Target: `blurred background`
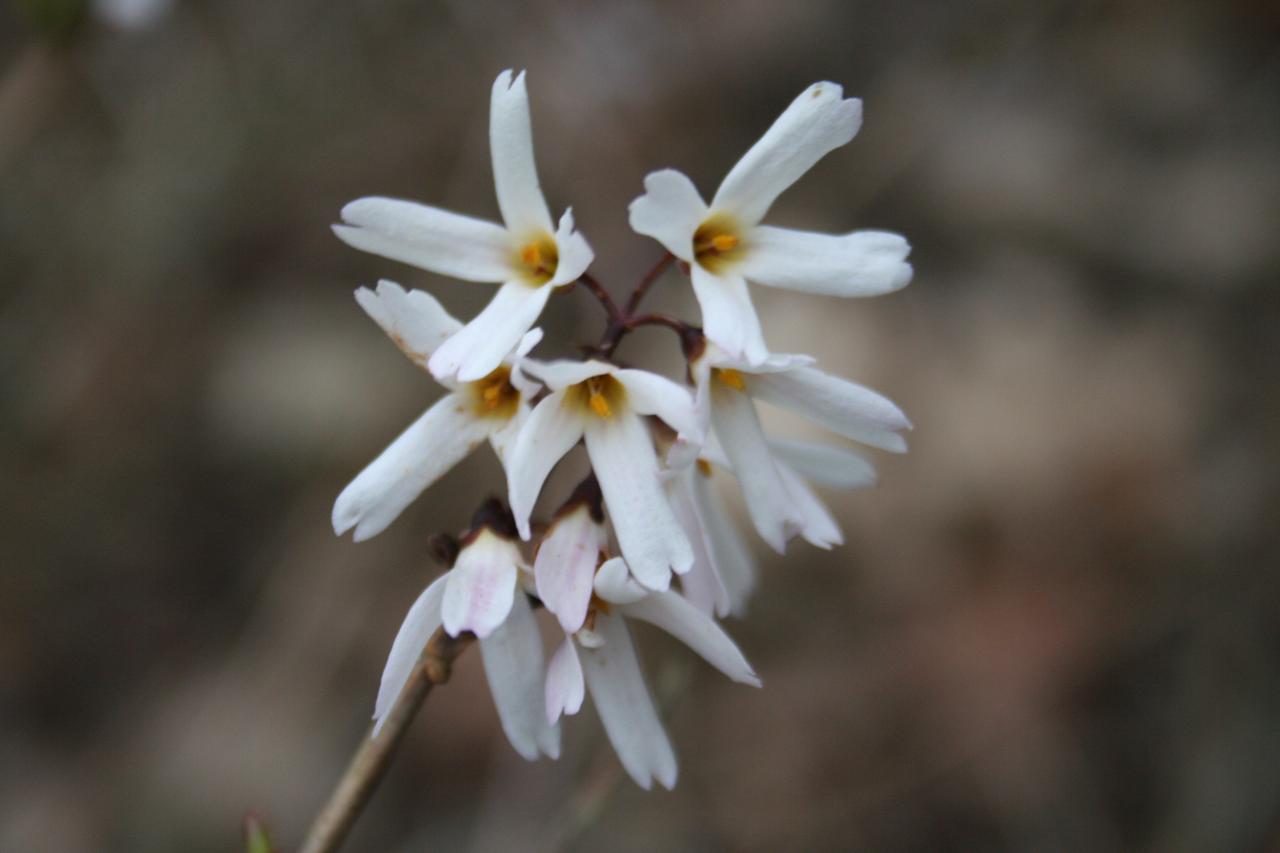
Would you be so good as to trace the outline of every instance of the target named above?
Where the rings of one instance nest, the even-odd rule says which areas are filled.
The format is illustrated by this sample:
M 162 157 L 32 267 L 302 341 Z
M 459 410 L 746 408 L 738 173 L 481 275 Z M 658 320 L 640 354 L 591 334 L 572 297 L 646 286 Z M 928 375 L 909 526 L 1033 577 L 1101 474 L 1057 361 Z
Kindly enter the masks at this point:
M 461 317 L 479 310 L 492 288 L 452 282 L 344 247 L 328 230 L 343 203 L 373 193 L 409 197 L 486 218 L 496 217 L 487 147 L 488 89 L 502 68 L 528 68 L 538 166 L 553 209 L 571 205 L 597 253 L 597 277 L 621 294 L 661 253 L 627 228 L 626 207 L 652 168 L 683 169 L 706 193 L 800 90 L 826 78 L 865 100 L 865 129 L 779 200 L 770 222 L 835 232 L 874 226 L 912 240 L 916 281 L 899 294 L 855 302 L 754 290 L 773 348 L 818 354 L 825 366 L 893 396 L 916 423 L 908 456 L 879 455 L 880 486 L 830 498 L 848 544 L 827 554 L 796 542 L 785 560 L 761 553 L 765 578 L 748 620 L 727 625 L 765 680 L 762 692 L 734 685 L 651 630 L 640 637 L 682 766 L 676 791 L 644 793 L 623 776 L 590 709 L 568 724 L 562 761 L 525 765 L 505 743 L 474 652 L 429 700 L 348 850 L 939 850 L 1244 851 L 1280 849 L 1280 386 L 1280 10 L 1265 2 L 745 2 L 737 3 L 364 0 L 350 3 L 19 0 L 0 14 L 0 848 L 49 851 L 235 851 L 245 810 L 261 811 L 284 850 L 296 845 L 365 730 L 385 655 L 407 606 L 439 569 L 425 557 L 428 534 L 459 529 L 501 476 L 488 450 L 451 473 L 380 537 L 358 546 L 333 536 L 328 513 L 339 489 L 440 392 L 355 306 L 351 290 L 385 277 L 430 290 Z M 580 290 L 552 301 L 543 323 L 563 352 L 600 334 L 600 309 Z M 661 328 L 629 338 L 618 355 L 679 376 L 677 350 Z M 653 306 L 697 317 L 686 284 L 673 274 L 653 294 Z

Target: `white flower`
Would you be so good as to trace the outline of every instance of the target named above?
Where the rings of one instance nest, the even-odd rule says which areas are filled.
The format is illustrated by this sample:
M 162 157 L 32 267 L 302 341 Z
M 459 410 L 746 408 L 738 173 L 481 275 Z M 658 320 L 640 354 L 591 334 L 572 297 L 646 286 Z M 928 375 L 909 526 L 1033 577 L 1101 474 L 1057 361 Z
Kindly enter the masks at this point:
M 509 69 L 498 76 L 491 92 L 490 139 L 497 201 L 506 227 L 404 200 L 374 197 L 360 199 L 345 206 L 341 214 L 345 224 L 333 226 L 337 236 L 351 246 L 444 275 L 469 281 L 503 283 L 489 305 L 465 326 L 453 333 L 432 355 L 428 366 L 437 379 L 455 376 L 461 381 L 475 381 L 490 374 L 536 321 L 553 289 L 574 281 L 587 269 L 594 255 L 582 235 L 574 231 L 572 212 L 567 210 L 555 228 L 539 184 L 534 163 L 527 92 L 523 72 L 513 78 Z
M 499 365 L 478 381 L 460 383 L 445 379 L 441 382 L 451 391 L 431 406 L 351 482 L 336 499 L 332 515 L 333 527 L 338 536 L 355 527 L 354 541 L 364 541 L 385 529 L 416 497 L 487 438 L 501 458 L 529 413 L 529 398 L 541 387 L 524 376 L 519 366 L 525 354 L 539 341 L 542 331 L 534 329 L 527 334 Z M 424 366 L 434 350 L 462 326 L 429 294 L 416 290 L 406 293 L 398 284 L 381 280 L 375 292 L 363 287 L 356 291 L 357 302 L 415 364 Z
M 564 505 L 559 509 L 539 544 L 534 563 L 537 594 L 549 612 L 555 615 L 565 633 L 573 633 L 581 628 L 586 617 L 592 592 L 593 578 L 607 544 L 600 490 L 597 480 L 592 476 L 583 481 Z
M 706 349 L 691 365 L 699 414 L 709 420 L 742 489 L 749 516 L 762 539 L 781 554 L 791 536 L 800 534 L 813 544 L 826 548 L 843 541 L 836 524 L 795 471 L 779 462 L 762 429 L 753 401 L 757 398 L 779 405 L 846 437 L 893 452 L 904 452 L 907 444 L 898 431 L 910 428 L 910 422 L 895 404 L 872 390 L 811 368 L 812 359 L 803 356 L 773 355 L 756 367 L 732 359 L 712 343 Z M 852 452 L 829 449 L 821 459 L 834 467 L 833 478 L 843 481 L 875 476 L 867 461 Z
M 693 563 L 693 552 L 663 492 L 652 438 L 643 417 L 652 414 L 673 427 L 684 441 L 699 445 L 702 435 L 688 391 L 670 380 L 642 370 L 623 369 L 595 360 L 583 362 L 530 363 L 527 369 L 544 382 L 552 393 L 537 404 L 518 435 L 506 460 L 511 507 L 522 538 L 530 538 L 529 518 L 544 481 L 557 462 L 583 438 L 622 552 L 639 581 L 651 589 L 667 589 L 672 571 L 684 574 Z
M 622 558 L 613 558 L 602 565 L 593 583 L 597 602 L 590 619 L 591 627 L 567 636 L 553 655 L 547 672 L 545 701 L 546 721 L 556 723 L 562 714 L 577 714 L 589 690 L 607 734 L 628 774 L 641 788 L 649 789 L 654 779 L 670 790 L 675 784 L 677 772 L 675 756 L 646 685 L 625 619 L 637 619 L 655 624 L 685 644 L 734 681 L 759 687 L 760 681 L 739 649 L 715 621 L 674 592 L 650 592 L 633 581 Z
M 878 231 L 857 231 L 843 235 L 826 235 L 759 224 L 776 198 L 827 153 L 851 140 L 861 124 L 861 101 L 842 98 L 842 87 L 828 81 L 813 84 L 794 101 L 727 175 L 709 206 L 687 176 L 670 169 L 652 173 L 645 178 L 646 194 L 631 202 L 630 221 L 633 230 L 656 239 L 690 267 L 692 285 L 701 309 L 706 335 L 735 358 L 758 365 L 769 355 L 747 287 L 747 281 L 784 289 L 841 296 L 865 296 L 896 290 L 908 284 L 913 270 L 905 261 L 910 245 L 899 235 Z

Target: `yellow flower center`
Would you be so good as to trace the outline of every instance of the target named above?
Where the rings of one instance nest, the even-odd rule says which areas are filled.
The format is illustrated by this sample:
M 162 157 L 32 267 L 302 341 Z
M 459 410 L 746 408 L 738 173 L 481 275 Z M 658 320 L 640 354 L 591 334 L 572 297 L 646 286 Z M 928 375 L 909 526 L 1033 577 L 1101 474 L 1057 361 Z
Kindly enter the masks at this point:
M 726 261 L 731 260 L 740 255 L 743 247 L 738 224 L 729 216 L 722 214 L 714 214 L 703 222 L 695 231 L 693 239 L 693 249 L 696 260 L 705 268 L 714 271 Z
M 520 249 L 518 255 L 517 266 L 527 282 L 534 285 L 541 285 L 552 279 L 558 267 L 558 250 L 555 242 L 550 236 L 543 234 L 524 244 Z
M 600 419 L 609 419 L 623 402 L 624 390 L 621 383 L 608 374 L 590 378 L 574 386 L 571 390 L 570 399 L 574 399 L 587 410 Z
M 708 478 L 712 476 L 712 465 L 705 459 L 699 457 L 696 461 L 696 466 L 701 475 Z
M 478 416 L 508 419 L 515 414 L 521 394 L 510 382 L 511 369 L 503 364 L 483 378 L 469 384 L 467 389 L 471 397 L 473 411 Z
M 725 385 L 738 391 L 745 391 L 746 387 L 745 382 L 740 372 L 734 369 L 726 368 L 713 369 L 713 373 L 718 380 Z

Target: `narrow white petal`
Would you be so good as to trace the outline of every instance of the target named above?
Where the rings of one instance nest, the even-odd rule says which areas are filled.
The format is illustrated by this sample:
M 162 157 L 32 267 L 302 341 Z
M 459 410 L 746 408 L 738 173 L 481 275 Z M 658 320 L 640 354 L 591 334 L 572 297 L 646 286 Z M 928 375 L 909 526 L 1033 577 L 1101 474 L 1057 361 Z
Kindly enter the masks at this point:
M 582 234 L 574 230 L 574 221 L 572 210 L 568 208 L 562 216 L 555 237 L 557 246 L 558 258 L 555 274 L 548 284 L 555 287 L 576 281 L 589 266 L 594 258 L 594 253 Z
M 794 510 L 770 452 L 750 396 L 713 379 L 711 383 L 712 421 L 717 435 L 739 481 L 749 515 L 758 533 L 777 553 L 784 553 L 786 542 L 800 530 L 802 521 Z
M 532 286 L 519 281 L 502 284 L 489 303 L 480 313 L 440 346 L 430 358 L 429 367 L 433 375 L 439 378 L 457 377 L 459 381 L 473 381 L 483 378 L 499 366 L 536 322 L 551 293 L 551 288 L 546 286 Z
M 792 439 L 772 438 L 769 443 L 776 460 L 789 466 L 805 479 L 825 487 L 843 490 L 850 490 L 873 485 L 876 481 L 876 473 L 873 464 L 860 454 L 846 448 Z
M 819 497 L 800 475 L 783 463 L 778 463 L 778 469 L 797 514 L 802 520 L 800 534 L 805 540 L 817 547 L 827 550 L 844 542 L 843 535 L 836 521 Z
M 892 292 L 906 286 L 911 281 L 913 270 L 906 260 L 911 248 L 901 235 L 880 231 L 858 231 L 843 235 L 830 235 L 766 226 L 758 226 L 751 230 L 749 250 L 745 251 L 739 270 L 744 277 L 755 283 L 796 291 L 847 297 L 868 296 Z
M 629 411 L 616 412 L 608 419 L 590 418 L 585 433 L 587 451 L 601 487 L 622 555 L 638 581 L 650 589 L 665 589 L 670 585 L 670 572 L 684 573 L 692 566 L 692 549 L 672 512 L 660 482 L 657 459 L 648 430 L 639 416 Z
M 447 574 L 436 579 L 419 596 L 409 610 L 393 642 L 382 676 L 373 717 L 376 722 L 372 736 L 376 737 L 418 662 L 431 636 L 441 624 L 441 604 Z
M 545 692 L 545 711 L 548 722 L 555 723 L 561 715 L 574 715 L 580 711 L 585 694 L 584 676 L 572 636 L 566 636 L 564 640 L 553 654 L 547 671 Z
M 849 142 L 859 130 L 862 117 L 862 105 L 859 99 L 842 99 L 842 88 L 834 83 L 822 82 L 812 85 L 797 97 L 766 132 L 738 162 L 724 179 L 711 205 L 713 210 L 731 212 L 748 225 L 759 223 L 777 197 L 829 152 Z
M 487 434 L 488 426 L 484 421 L 471 416 L 465 400 L 454 394 L 448 394 L 436 402 L 398 437 L 344 489 L 335 502 L 331 518 L 335 532 L 340 535 L 355 527 L 354 541 L 363 541 L 383 531 L 415 498 L 479 444 Z
M 503 219 L 509 229 L 518 235 L 541 232 L 549 235 L 553 230 L 552 219 L 538 181 L 534 158 L 530 113 L 524 72 L 514 76 L 508 69 L 498 76 L 492 88 L 490 124 L 490 142 L 497 198 Z
M 752 396 L 791 410 L 812 421 L 848 438 L 892 452 L 906 452 L 906 441 L 897 431 L 910 428 L 911 423 L 894 403 L 878 393 L 858 384 L 830 375 L 810 366 L 779 373 L 743 377 Z
M 690 178 L 675 170 L 667 169 L 651 173 L 644 180 L 646 193 L 632 201 L 629 207 L 630 224 L 633 230 L 656 240 L 677 257 L 687 262 L 693 262 L 693 235 L 707 215 L 708 209 Z
M 759 320 L 752 302 L 745 280 L 737 270 L 726 270 L 714 274 L 696 263 L 691 266 L 691 281 L 701 312 L 704 332 L 708 338 L 728 353 L 730 357 L 751 364 L 763 363 L 769 355 Z
M 682 642 L 734 681 L 760 687 L 761 682 L 737 646 L 712 618 L 677 594 L 669 592 L 656 592 L 637 602 L 620 606 L 620 611 L 629 618 L 641 619 L 661 628 Z
M 582 437 L 583 424 L 580 415 L 565 404 L 565 391 L 555 391 L 538 403 L 529 416 L 506 456 L 505 463 L 508 479 L 509 503 L 522 539 L 531 539 L 529 519 L 543 484 L 553 467 Z
M 530 413 L 531 408 L 527 402 L 529 395 L 522 391 L 522 395 L 517 404 L 515 413 L 504 423 L 499 420 L 493 420 L 490 426 L 489 441 L 495 453 L 503 464 L 505 471 L 506 460 L 512 446 Z M 513 370 L 512 377 L 516 375 Z M 513 385 L 518 384 L 513 381 Z
M 514 252 L 510 235 L 500 225 L 413 202 L 391 198 L 369 197 L 351 202 L 342 209 L 341 216 L 345 224 L 333 226 L 334 234 L 352 247 L 447 276 L 469 281 L 496 282 L 512 277 Z
M 515 544 L 485 529 L 473 541 L 463 547 L 448 577 L 442 603 L 442 621 L 447 632 L 454 637 L 467 630 L 482 638 L 493 632 L 508 617 L 515 595 L 520 554 Z
M 716 490 L 710 477 L 700 475 L 693 478 L 693 490 L 705 525 L 718 573 L 724 583 L 729 596 L 731 613 L 740 617 L 745 615 L 746 606 L 758 582 L 759 568 L 751 550 Z
M 624 619 L 601 614 L 597 621 L 597 629 L 605 639 L 604 645 L 594 649 L 581 648 L 579 652 L 587 686 L 610 741 L 627 773 L 641 787 L 648 791 L 654 779 L 668 789 L 674 786 L 677 774 L 675 755 L 658 715 L 647 687 Z
M 639 600 L 650 593 L 634 580 L 624 559 L 620 557 L 613 557 L 599 567 L 594 582 L 594 592 L 600 599 L 613 604 L 624 604 Z
M 703 612 L 724 617 L 730 611 L 730 601 L 727 588 L 721 578 L 708 532 L 693 490 L 693 479 L 703 477 L 696 467 L 691 466 L 668 479 L 665 484 L 673 510 L 690 540 L 694 553 L 694 564 L 690 571 L 681 577 L 681 586 L 687 600 Z
M 572 634 L 583 626 L 591 596 L 593 579 L 604 538 L 604 527 L 592 518 L 590 509 L 583 503 L 554 521 L 539 546 L 534 565 L 537 594 L 549 611 L 555 615 L 565 633 Z
M 550 390 L 557 391 L 582 382 L 589 378 L 614 373 L 617 369 L 614 365 L 594 359 L 583 361 L 564 359 L 547 362 L 527 358 L 522 364 L 522 369 L 545 384 Z
M 460 329 L 462 324 L 450 315 L 431 294 L 418 290 L 406 291 L 394 281 L 380 280 L 375 291 L 362 287 L 355 291 L 356 301 L 410 359 L 424 369 L 432 352 L 445 340 Z
M 484 668 L 503 729 L 513 747 L 527 760 L 536 760 L 540 751 L 553 759 L 558 758 L 560 749 L 560 731 L 557 723 L 548 720 L 545 708 L 545 661 L 541 637 L 528 599 L 521 593 L 516 598 L 505 621 L 488 636 L 479 640 Z
M 620 369 L 615 372 L 615 378 L 625 386 L 629 403 L 634 410 L 645 415 L 655 415 L 677 431 L 679 438 L 694 445 L 700 444 L 705 431 L 695 414 L 693 400 L 690 393 L 685 387 L 652 372 L 636 369 Z

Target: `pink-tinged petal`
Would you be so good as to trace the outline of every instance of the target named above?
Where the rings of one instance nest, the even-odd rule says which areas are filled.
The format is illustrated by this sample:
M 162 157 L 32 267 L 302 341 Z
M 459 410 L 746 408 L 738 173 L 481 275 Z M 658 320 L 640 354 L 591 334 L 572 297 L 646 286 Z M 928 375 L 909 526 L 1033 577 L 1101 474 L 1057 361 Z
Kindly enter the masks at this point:
M 503 219 L 510 231 L 521 236 L 539 232 L 549 235 L 554 229 L 550 213 L 540 187 L 535 165 L 528 97 L 524 72 L 514 75 L 507 69 L 497 77 L 492 89 L 490 123 L 490 140 L 496 195 Z
M 620 557 L 614 557 L 601 564 L 594 580 L 594 592 L 601 600 L 613 604 L 624 604 L 639 600 L 650 592 L 634 580 L 624 559 Z
M 745 252 L 739 272 L 751 282 L 801 292 L 847 297 L 879 295 L 900 289 L 910 282 L 914 270 L 906 260 L 911 249 L 907 241 L 899 235 L 881 231 L 859 231 L 841 235 L 830 235 L 758 225 L 750 234 L 750 251 Z
M 730 602 L 730 612 L 737 617 L 745 616 L 747 604 L 758 582 L 759 567 L 750 548 L 726 508 L 711 478 L 699 475 L 693 478 L 693 491 L 703 519 L 719 576 L 724 583 Z
M 778 553 L 784 553 L 787 541 L 801 529 L 802 523 L 791 502 L 770 452 L 750 396 L 717 380 L 711 379 L 712 421 L 716 433 L 738 479 L 750 518 L 761 537 Z
M 454 637 L 469 630 L 482 639 L 492 633 L 508 616 L 515 596 L 518 568 L 521 556 L 516 545 L 485 528 L 461 550 L 446 583 L 442 605 L 442 621 L 447 632 Z
M 356 301 L 410 359 L 424 369 L 432 352 L 449 337 L 458 331 L 462 324 L 450 315 L 433 296 L 417 289 L 407 292 L 395 282 L 380 280 L 375 291 L 362 287 L 355 291 Z
M 675 170 L 667 169 L 651 173 L 644 180 L 646 193 L 632 201 L 629 207 L 630 226 L 638 233 L 655 239 L 674 255 L 687 262 L 693 262 L 693 235 L 707 215 L 708 209 L 690 178 Z
M 622 554 L 638 582 L 651 589 L 666 589 L 669 585 L 671 572 L 685 573 L 694 562 L 691 547 L 672 512 L 659 479 L 657 459 L 648 429 L 639 416 L 630 411 L 616 411 L 607 419 L 589 418 L 585 432 L 586 448 L 601 488 Z
M 826 154 L 852 140 L 861 125 L 862 105 L 859 99 L 843 99 L 841 86 L 828 82 L 820 82 L 812 85 L 793 101 L 768 130 L 737 163 L 722 182 L 711 205 L 712 210 L 732 213 L 748 226 L 759 223 L 778 196 L 803 175 Z
M 581 415 L 565 403 L 565 392 L 561 390 L 552 393 L 539 402 L 530 414 L 504 460 L 508 480 L 509 504 L 522 539 L 531 539 L 529 520 L 541 489 L 549 473 L 559 461 L 582 438 L 583 426 Z
M 790 410 L 822 426 L 848 438 L 892 452 L 906 452 L 906 441 L 897 431 L 911 428 L 911 423 L 894 403 L 878 393 L 858 384 L 830 375 L 809 366 L 774 374 L 743 376 L 751 396 Z
M 335 502 L 331 518 L 335 532 L 340 535 L 355 527 L 354 541 L 364 541 L 381 532 L 415 499 L 428 487 L 474 449 L 487 435 L 488 425 L 469 414 L 465 400 L 452 393 L 437 401 L 398 437 L 344 489 Z
M 703 612 L 723 617 L 729 613 L 730 601 L 727 589 L 720 575 L 704 520 L 693 491 L 693 479 L 705 476 L 693 466 L 666 480 L 666 487 L 673 510 L 690 540 L 695 557 L 692 569 L 681 578 L 681 586 L 688 601 Z
M 843 536 L 838 524 L 816 493 L 809 486 L 796 472 L 783 463 L 778 463 L 778 469 L 798 515 L 802 519 L 800 533 L 805 540 L 817 547 L 829 551 L 833 546 L 843 544 Z
M 499 282 L 512 278 L 514 250 L 510 235 L 499 225 L 405 200 L 370 197 L 351 202 L 342 209 L 341 216 L 345 224 L 332 226 L 335 235 L 352 247 L 443 275 L 468 281 Z
M 656 416 L 677 431 L 679 439 L 694 445 L 700 444 L 705 432 L 696 415 L 690 393 L 686 388 L 664 377 L 648 371 L 635 369 L 619 369 L 613 375 L 625 387 L 629 404 L 637 413 Z
M 648 790 L 654 779 L 670 790 L 674 785 L 678 774 L 675 756 L 645 683 L 629 633 L 623 619 L 601 614 L 597 620 L 597 629 L 605 641 L 596 649 L 580 648 L 579 654 L 587 686 L 608 737 L 628 775 L 643 789 Z
M 554 723 L 563 715 L 575 715 L 580 711 L 585 695 L 584 676 L 573 639 L 567 636 L 554 653 L 548 667 L 545 691 L 545 710 L 547 722 Z
M 821 486 L 842 490 L 851 490 L 874 485 L 876 481 L 876 472 L 872 463 L 860 454 L 847 448 L 791 439 L 773 438 L 768 442 L 777 462 L 785 464 L 806 480 Z
M 734 681 L 759 687 L 761 682 L 737 646 L 712 618 L 675 593 L 670 591 L 651 594 L 640 601 L 620 606 L 620 610 L 626 617 L 646 621 L 659 627 L 686 645 Z
M 393 642 L 383 673 L 379 690 L 375 704 L 373 737 L 377 737 L 385 721 L 418 662 L 431 636 L 441 624 L 441 603 L 447 574 L 434 580 L 412 605 Z
M 428 365 L 433 375 L 441 379 L 454 377 L 463 382 L 481 379 L 497 368 L 516 347 L 537 320 L 551 292 L 550 287 L 529 285 L 519 281 L 512 281 L 501 286 L 485 309 L 439 347 L 431 356 Z
M 583 234 L 574 230 L 574 220 L 571 208 L 567 209 L 561 218 L 555 237 L 558 255 L 558 260 L 555 274 L 547 284 L 553 288 L 576 281 L 587 269 L 595 257 Z
M 769 355 L 762 330 L 745 281 L 740 272 L 731 269 L 713 273 L 696 263 L 691 266 L 691 281 L 701 312 L 704 332 L 708 338 L 724 350 L 733 358 L 751 364 L 762 363 Z
M 528 599 L 521 594 L 516 596 L 506 620 L 488 636 L 479 640 L 484 669 L 504 733 L 517 752 L 528 761 L 536 760 L 540 752 L 557 759 L 560 751 L 560 729 L 554 720 L 549 721 L 545 713 L 545 662 L 541 637 Z
M 549 611 L 555 615 L 566 633 L 571 634 L 581 628 L 585 619 L 592 592 L 592 583 L 605 535 L 603 526 L 593 519 L 587 505 L 579 505 L 570 512 L 555 519 L 539 546 L 534 565 L 537 594 Z

